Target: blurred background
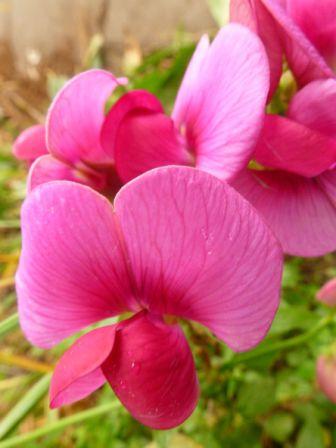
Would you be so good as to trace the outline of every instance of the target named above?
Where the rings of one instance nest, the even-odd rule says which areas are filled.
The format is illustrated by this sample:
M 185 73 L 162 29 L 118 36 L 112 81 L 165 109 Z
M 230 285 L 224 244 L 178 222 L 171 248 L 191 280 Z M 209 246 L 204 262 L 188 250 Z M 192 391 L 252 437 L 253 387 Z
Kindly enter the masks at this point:
M 192 417 L 179 428 L 167 432 L 152 431 L 135 422 L 119 404 L 109 387 L 104 387 L 89 398 L 60 410 L 50 411 L 48 405 L 48 389 L 50 374 L 56 361 L 73 340 L 68 340 L 53 350 L 45 351 L 32 347 L 24 338 L 18 325 L 14 280 L 20 249 L 20 231 L 19 210 L 25 195 L 25 182 L 27 167 L 15 160 L 11 153 L 12 142 L 21 130 L 34 123 L 43 123 L 48 105 L 55 94 L 69 77 L 88 68 L 101 67 L 113 70 L 114 74 L 129 76 L 131 88 L 145 88 L 157 95 L 169 113 L 185 69 L 197 41 L 203 33 L 215 34 L 218 27 L 227 21 L 228 0 L 0 0 L 0 397 L 0 448 L 18 447 L 71 448 L 312 448 L 336 447 L 336 406 L 326 399 L 316 386 L 315 365 L 318 355 L 335 349 L 335 321 L 323 322 L 329 311 L 315 301 L 315 294 L 326 280 L 336 276 L 335 256 L 331 255 L 318 260 L 286 259 L 282 304 L 269 336 L 258 348 L 246 354 L 236 355 L 195 323 L 184 327 L 195 356 L 202 392 L 201 400 Z

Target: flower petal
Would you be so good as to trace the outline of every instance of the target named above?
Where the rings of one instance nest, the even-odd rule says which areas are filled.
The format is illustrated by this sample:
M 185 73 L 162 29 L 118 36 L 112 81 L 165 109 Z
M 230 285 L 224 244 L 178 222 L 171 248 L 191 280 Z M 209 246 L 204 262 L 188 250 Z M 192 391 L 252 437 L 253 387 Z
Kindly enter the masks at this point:
M 75 402 L 87 396 L 104 384 L 107 381 L 100 367 L 108 357 L 112 350 L 115 338 L 115 326 L 105 326 L 89 332 L 78 339 L 63 355 L 56 365 L 51 382 L 50 391 L 50 404 L 51 408 L 55 408 Z
M 172 117 L 181 133 L 186 135 L 188 150 L 196 155 L 196 167 L 209 172 L 222 179 L 227 179 L 237 172 L 247 163 L 257 139 L 263 121 L 265 104 L 269 88 L 269 70 L 267 58 L 264 48 L 259 38 L 247 29 L 237 24 L 230 24 L 221 30 L 205 54 L 206 45 L 201 42 L 195 57 L 192 61 L 192 68 L 186 72 L 186 78 L 182 83 Z M 198 65 L 202 65 L 202 70 L 197 70 Z
M 117 79 L 109 72 L 97 69 L 93 69 L 79 74 L 73 78 L 62 88 L 53 101 L 48 113 L 46 126 L 47 130 L 47 146 L 52 155 L 66 162 L 75 164 L 81 161 L 91 162 L 96 164 L 111 163 L 112 159 L 110 155 L 104 152 L 100 144 L 100 134 L 105 116 L 104 111 L 106 101 L 116 87 L 126 82 L 122 79 Z
M 68 180 L 90 186 L 97 190 L 103 190 L 106 184 L 106 180 L 103 174 L 101 174 L 86 167 L 86 171 L 77 169 L 49 155 L 45 155 L 38 158 L 33 164 L 30 169 L 27 184 L 28 193 L 29 192 L 36 187 L 44 183 L 56 180 Z
M 332 79 L 320 80 L 314 81 L 308 84 L 303 88 L 299 90 L 290 102 L 287 114 L 289 117 L 310 128 L 336 139 L 336 117 L 334 104 L 336 104 L 336 80 Z
M 269 99 L 272 97 L 278 86 L 282 72 L 283 54 L 283 50 L 279 31 L 274 20 L 265 7 L 260 1 L 241 0 L 231 0 L 230 5 L 230 22 L 237 22 L 249 28 L 259 36 L 263 42 L 267 53 L 270 66 L 270 84 Z
M 322 173 L 336 163 L 336 140 L 328 137 L 321 133 L 285 117 L 274 115 L 268 115 L 255 150 L 254 157 L 258 163 L 270 168 L 283 170 L 301 175 L 307 177 L 314 177 Z
M 329 65 L 334 69 L 336 69 L 336 5 L 334 0 L 287 0 L 287 10 L 293 19 L 326 60 Z
M 163 114 L 157 113 L 153 114 L 137 113 L 132 113 L 127 115 L 120 125 L 116 139 L 114 156 L 116 169 L 119 176 L 124 183 L 151 169 L 166 165 L 175 165 L 180 164 L 184 165 L 191 164 L 191 157 L 185 149 L 181 138 L 175 128 L 172 119 Z
M 335 380 L 336 370 L 336 361 L 333 357 L 329 357 L 321 355 L 318 359 L 317 364 L 317 381 L 320 387 L 323 392 L 328 398 L 328 399 L 334 403 L 336 403 L 336 384 Z
M 24 333 L 32 343 L 42 347 L 49 347 L 78 330 L 92 323 L 127 310 L 137 309 L 131 290 L 127 265 L 110 203 L 105 198 L 89 188 L 72 182 L 61 181 L 46 183 L 34 189 L 26 200 L 22 208 L 22 252 L 16 279 L 20 320 Z
M 302 31 L 291 18 L 285 9 L 283 4 L 277 0 L 254 0 L 261 1 L 266 8 L 280 27 L 279 32 L 283 32 L 285 51 L 289 65 L 300 85 L 304 85 L 316 79 L 333 77 L 334 75 L 332 71 L 323 58 Z
M 115 201 L 115 210 L 120 222 L 134 275 L 139 299 L 148 309 L 161 314 L 172 314 L 197 321 L 205 325 L 234 350 L 246 350 L 257 344 L 265 335 L 272 321 L 278 306 L 282 263 L 282 253 L 277 242 L 255 210 L 225 183 L 204 172 L 186 167 L 167 167 L 150 171 L 126 185 L 117 195 Z
M 38 157 L 48 153 L 46 145 L 45 125 L 34 125 L 25 130 L 18 136 L 13 145 L 13 153 L 16 158 L 30 162 L 34 161 Z
M 159 100 L 152 94 L 144 90 L 134 90 L 123 95 L 112 107 L 106 117 L 102 126 L 100 138 L 101 144 L 107 154 L 109 154 L 114 158 L 115 147 L 117 135 L 119 128 L 125 117 L 131 113 L 146 113 L 159 114 L 163 113 L 163 108 Z
M 159 429 L 168 429 L 181 424 L 193 412 L 198 400 L 198 383 L 192 354 L 182 331 L 177 325 L 166 325 L 158 318 L 143 312 L 133 318 L 120 324 L 116 333 L 115 346 L 110 356 L 102 366 L 103 372 L 114 391 L 123 404 L 138 421 L 152 428 Z
M 257 171 L 248 169 L 239 174 L 231 184 L 235 188 L 262 214 L 273 230 L 283 247 L 286 254 L 308 257 L 321 256 L 336 249 L 336 209 L 316 179 L 309 179 L 280 171 Z
M 329 306 L 334 307 L 336 304 L 336 278 L 329 280 L 318 292 L 316 297 L 319 301 L 324 303 Z

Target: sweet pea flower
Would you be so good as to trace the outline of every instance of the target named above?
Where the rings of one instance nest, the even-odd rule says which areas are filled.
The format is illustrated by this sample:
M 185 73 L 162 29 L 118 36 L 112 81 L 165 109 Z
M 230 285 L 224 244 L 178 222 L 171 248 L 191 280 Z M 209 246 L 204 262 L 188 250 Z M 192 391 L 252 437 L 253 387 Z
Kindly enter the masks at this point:
M 283 54 L 285 54 L 289 65 L 301 87 L 314 80 L 335 77 L 336 63 L 336 4 L 334 0 L 231 0 L 230 7 L 230 14 L 232 22 L 238 22 L 247 26 L 257 33 L 262 38 L 268 54 L 271 70 L 271 81 L 270 98 L 274 92 L 278 84 L 282 71 Z
M 336 115 L 334 109 L 336 98 L 336 79 L 312 81 L 295 94 L 290 103 L 286 116 L 268 114 L 253 156 L 255 162 L 238 174 L 231 184 L 252 203 L 267 221 L 280 241 L 285 252 L 289 254 L 306 257 L 321 256 L 336 249 L 336 131 Z
M 48 154 L 48 151 L 46 143 L 46 136 L 45 125 L 39 125 L 34 125 L 28 128 L 21 133 L 15 141 L 13 145 L 13 153 L 17 159 L 25 161 L 29 166 L 40 156 Z
M 189 64 L 177 96 L 171 118 L 164 114 L 162 107 L 152 95 L 135 92 L 131 92 L 125 95 L 108 114 L 102 130 L 102 145 L 106 151 L 114 154 L 116 169 L 122 181 L 126 182 L 151 168 L 173 164 L 192 165 L 227 181 L 247 164 L 261 128 L 269 85 L 269 68 L 264 48 L 257 36 L 246 28 L 236 24 L 231 24 L 221 29 L 210 46 L 207 35 L 201 39 Z
M 319 290 L 316 297 L 318 301 L 319 301 L 333 308 L 336 304 L 336 279 L 334 278 L 325 283 L 323 287 Z
M 222 29 L 210 46 L 207 35 L 201 39 L 187 69 L 176 99 L 172 117 L 165 114 L 162 105 L 155 96 L 143 90 L 130 91 L 122 96 L 112 107 L 104 121 L 104 106 L 110 93 L 121 81 L 103 70 L 92 70 L 74 77 L 60 92 L 54 100 L 48 113 L 46 126 L 47 144 L 50 155 L 37 159 L 30 172 L 29 183 L 30 189 L 46 181 L 61 179 L 85 183 L 101 191 L 106 187 L 106 177 L 112 176 L 114 182 L 124 183 L 150 169 L 164 165 L 191 165 L 211 173 L 222 179 L 229 179 L 247 164 L 261 128 L 269 85 L 269 68 L 266 54 L 260 39 L 242 25 L 233 24 Z
M 65 84 L 54 99 L 48 111 L 45 126 L 41 125 L 33 126 L 22 133 L 13 144 L 13 152 L 16 157 L 33 163 L 28 176 L 28 191 L 40 184 L 49 181 L 61 179 L 73 181 L 85 184 L 99 191 L 108 193 L 119 189 L 121 184 L 114 170 L 113 161 L 109 155 L 105 153 L 100 144 L 100 133 L 105 117 L 105 103 L 116 88 L 127 83 L 126 78 L 117 78 L 112 74 L 104 70 L 93 69 L 79 74 Z
M 336 361 L 335 357 L 331 356 L 322 355 L 318 357 L 316 369 L 317 382 L 319 386 L 322 391 L 327 397 L 331 402 L 336 403 Z
M 198 401 L 199 389 L 192 353 L 181 327 L 166 322 L 165 316 L 189 319 L 205 326 L 236 352 L 250 349 L 263 340 L 278 308 L 282 266 L 282 252 L 275 238 L 253 207 L 228 185 L 210 174 L 188 167 L 165 167 L 152 170 L 130 182 L 118 192 L 112 207 L 108 199 L 86 186 L 66 181 L 49 182 L 34 188 L 22 207 L 22 253 L 16 279 L 20 323 L 28 340 L 39 347 L 48 348 L 81 329 L 98 321 L 128 312 L 134 315 L 113 325 L 106 325 L 88 332 L 77 340 L 58 362 L 51 382 L 50 399 L 53 408 L 74 402 L 87 396 L 107 381 L 122 403 L 137 420 L 153 428 L 165 429 L 181 424 L 192 412 Z

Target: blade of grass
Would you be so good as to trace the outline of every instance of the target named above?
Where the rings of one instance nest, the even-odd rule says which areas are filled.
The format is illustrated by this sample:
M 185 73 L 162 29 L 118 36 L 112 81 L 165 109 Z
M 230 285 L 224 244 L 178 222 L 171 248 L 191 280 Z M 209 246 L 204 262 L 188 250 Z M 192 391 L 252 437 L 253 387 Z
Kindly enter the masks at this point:
M 9 412 L 0 423 L 0 439 L 4 438 L 11 430 L 19 424 L 19 423 L 40 400 L 47 392 L 49 387 L 50 379 L 51 375 L 47 374 L 40 379 Z M 0 447 L 2 444 L 0 441 Z
M 0 322 L 0 337 L 4 337 L 5 335 L 11 331 L 16 329 L 19 325 L 19 322 L 18 313 L 14 313 L 14 314 Z
M 120 404 L 118 401 L 114 401 L 114 402 L 101 405 L 88 410 L 83 411 L 49 424 L 30 432 L 20 435 L 11 438 L 7 440 L 0 443 L 0 448 L 11 448 L 16 447 L 35 440 L 41 437 L 63 429 L 71 425 L 75 424 L 80 423 L 86 420 L 97 417 L 110 411 L 120 406 Z
M 15 355 L 8 353 L 4 352 L 0 352 L 0 362 L 4 364 L 17 366 L 29 371 L 41 373 L 48 373 L 52 371 L 54 367 L 45 363 L 38 361 L 32 360 L 23 356 Z

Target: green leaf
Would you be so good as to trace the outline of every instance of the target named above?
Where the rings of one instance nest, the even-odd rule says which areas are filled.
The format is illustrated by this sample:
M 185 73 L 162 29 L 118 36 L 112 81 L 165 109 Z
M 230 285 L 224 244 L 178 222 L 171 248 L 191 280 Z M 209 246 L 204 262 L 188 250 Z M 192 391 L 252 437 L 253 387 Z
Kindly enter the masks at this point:
M 4 337 L 5 335 L 11 331 L 16 329 L 19 325 L 19 322 L 18 313 L 15 313 L 9 317 L 1 322 L 0 323 L 0 337 Z
M 97 417 L 114 409 L 120 406 L 120 403 L 116 401 L 109 403 L 94 407 L 94 408 L 78 413 L 51 423 L 44 426 L 34 431 L 28 433 L 13 437 L 7 440 L 0 443 L 0 448 L 10 448 L 17 447 L 37 439 L 41 437 L 63 429 L 68 426 L 75 424 L 80 423 L 89 419 Z
M 275 403 L 275 384 L 273 379 L 269 378 L 261 378 L 247 383 L 246 383 L 241 387 L 240 392 L 238 398 L 238 407 L 243 414 L 249 417 L 251 417 L 264 414 L 272 408 Z
M 309 419 L 303 426 L 299 434 L 297 439 L 296 448 L 324 448 L 325 446 L 323 436 L 323 431 L 321 426 L 316 419 Z
M 209 8 L 212 15 L 215 20 L 220 27 L 228 23 L 229 21 L 229 16 L 230 0 L 207 0 L 208 2 Z
M 49 387 L 50 379 L 51 374 L 47 374 L 40 379 L 24 396 L 11 410 L 3 419 L 0 424 L 0 440 L 6 435 L 22 420 L 47 392 Z M 0 443 L 0 447 L 3 445 Z
M 280 412 L 271 416 L 265 421 L 264 426 L 265 431 L 271 438 L 280 443 L 284 442 L 290 437 L 294 430 L 295 426 L 295 418 L 291 414 L 284 412 Z

